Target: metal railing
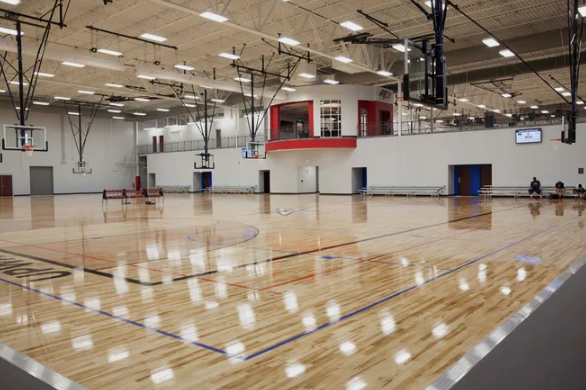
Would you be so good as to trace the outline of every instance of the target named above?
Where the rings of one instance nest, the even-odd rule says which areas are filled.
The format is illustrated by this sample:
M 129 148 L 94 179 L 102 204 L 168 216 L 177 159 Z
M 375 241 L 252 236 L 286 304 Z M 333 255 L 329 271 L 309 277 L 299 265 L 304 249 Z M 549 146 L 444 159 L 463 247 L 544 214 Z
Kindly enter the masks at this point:
M 271 140 L 284 140 L 301 139 L 310 138 L 310 134 L 312 133 L 312 128 L 308 126 L 299 127 L 295 126 L 290 127 L 281 127 L 277 129 L 271 129 L 271 134 L 277 134 L 277 138 Z
M 166 153 L 205 150 L 205 144 L 203 139 L 197 139 L 195 140 L 187 140 L 168 142 L 162 144 L 142 144 L 138 145 L 138 154 L 142 155 L 160 153 Z M 236 135 L 238 136 L 222 137 L 218 139 L 213 138 L 208 141 L 208 150 L 231 148 L 243 148 L 247 146 L 247 143 L 252 141 L 252 137 L 249 135 Z M 259 142 L 266 142 L 266 136 L 263 132 L 262 134 L 257 134 L 255 140 Z
M 359 138 L 364 138 L 386 136 L 398 136 L 399 132 L 403 135 L 411 135 L 469 131 L 492 130 L 507 128 L 537 127 L 541 126 L 558 125 L 562 124 L 562 118 L 557 116 L 554 118 L 542 118 L 505 123 L 496 123 L 490 127 L 481 122 L 463 121 L 434 123 L 433 128 L 429 122 L 419 121 L 402 121 L 400 126 L 397 122 L 386 128 L 384 123 L 374 123 L 358 124 L 357 129 Z M 586 116 L 582 116 L 578 118 L 578 122 L 582 123 L 586 122 Z

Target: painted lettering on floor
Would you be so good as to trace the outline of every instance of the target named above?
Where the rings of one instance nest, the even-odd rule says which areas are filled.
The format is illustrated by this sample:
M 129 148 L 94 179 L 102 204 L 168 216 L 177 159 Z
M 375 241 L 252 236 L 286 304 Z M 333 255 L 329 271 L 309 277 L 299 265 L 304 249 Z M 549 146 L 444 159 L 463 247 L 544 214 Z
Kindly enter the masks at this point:
M 59 278 L 71 275 L 71 272 L 58 270 L 50 267 L 41 267 L 41 265 L 34 261 L 28 260 L 20 260 L 13 257 L 8 257 L 0 256 L 0 273 L 9 276 L 17 278 L 30 278 L 29 281 L 39 281 Z

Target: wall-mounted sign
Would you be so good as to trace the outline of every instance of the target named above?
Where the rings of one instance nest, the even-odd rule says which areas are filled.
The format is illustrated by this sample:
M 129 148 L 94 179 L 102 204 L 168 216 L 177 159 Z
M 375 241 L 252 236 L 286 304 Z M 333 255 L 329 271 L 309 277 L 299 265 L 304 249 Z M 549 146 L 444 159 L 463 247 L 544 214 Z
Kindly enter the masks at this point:
M 394 102 L 394 96 L 393 91 L 384 88 L 378 87 L 377 87 L 375 91 L 376 95 L 375 100 L 386 103 L 393 104 Z

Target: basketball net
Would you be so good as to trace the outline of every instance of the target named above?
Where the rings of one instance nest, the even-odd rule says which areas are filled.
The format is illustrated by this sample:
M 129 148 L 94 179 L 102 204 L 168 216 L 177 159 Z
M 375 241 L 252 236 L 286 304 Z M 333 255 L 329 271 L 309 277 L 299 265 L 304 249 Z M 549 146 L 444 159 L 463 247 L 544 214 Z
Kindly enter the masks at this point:
M 29 157 L 33 156 L 34 149 L 34 145 L 24 145 L 24 147 L 23 148 L 27 156 Z

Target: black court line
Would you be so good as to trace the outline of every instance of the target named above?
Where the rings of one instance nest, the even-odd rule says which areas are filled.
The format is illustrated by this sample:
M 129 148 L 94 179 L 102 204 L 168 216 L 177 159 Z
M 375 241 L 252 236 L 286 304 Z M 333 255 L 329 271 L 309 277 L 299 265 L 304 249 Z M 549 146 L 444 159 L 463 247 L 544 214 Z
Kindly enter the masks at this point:
M 526 205 L 522 205 L 506 209 L 465 217 L 416 228 L 408 229 L 403 231 L 386 234 L 349 242 L 310 250 L 302 252 L 297 252 L 264 260 L 239 265 L 232 268 L 231 271 L 237 269 L 244 268 L 248 266 L 253 265 L 268 263 L 276 261 L 283 260 L 298 256 L 309 254 L 356 244 L 393 236 L 443 225 L 478 218 L 500 212 L 507 211 L 523 207 Z M 178 281 L 210 275 L 221 272 L 225 272 L 227 271 L 212 270 L 206 272 L 173 279 L 173 281 Z

